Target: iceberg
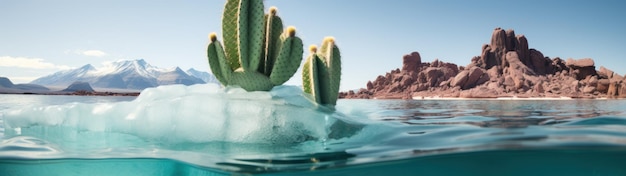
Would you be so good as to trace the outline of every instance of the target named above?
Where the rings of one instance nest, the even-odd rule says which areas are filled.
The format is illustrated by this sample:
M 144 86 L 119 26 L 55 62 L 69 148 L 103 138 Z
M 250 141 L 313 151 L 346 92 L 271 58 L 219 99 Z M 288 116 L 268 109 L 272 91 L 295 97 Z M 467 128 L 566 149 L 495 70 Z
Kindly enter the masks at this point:
M 241 88 L 235 87 L 223 88 L 216 84 L 200 84 L 188 86 L 180 85 L 161 86 L 144 90 L 135 100 L 126 102 L 89 104 L 77 103 L 40 107 L 25 107 L 9 110 L 3 114 L 5 133 L 7 137 L 18 136 L 26 134 L 40 138 L 67 138 L 66 133 L 53 133 L 48 130 L 61 128 L 67 130 L 124 134 L 129 134 L 150 141 L 158 141 L 169 144 L 182 143 L 196 143 L 219 142 L 267 144 L 290 144 L 308 141 L 326 141 L 329 137 L 336 139 L 352 135 L 359 131 L 363 125 L 351 121 L 349 117 L 339 112 L 312 102 L 300 88 L 295 86 L 278 86 L 267 92 L 248 92 Z M 332 133 L 333 127 L 342 133 Z

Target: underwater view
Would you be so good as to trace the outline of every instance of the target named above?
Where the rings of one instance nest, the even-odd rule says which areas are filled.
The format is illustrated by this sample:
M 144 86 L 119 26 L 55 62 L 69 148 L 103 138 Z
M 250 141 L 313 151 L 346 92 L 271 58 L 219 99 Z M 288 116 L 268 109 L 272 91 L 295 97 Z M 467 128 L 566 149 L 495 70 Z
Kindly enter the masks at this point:
M 385 175 L 390 174 L 413 175 L 626 175 L 626 168 L 622 165 L 626 159 L 626 100 L 503 100 L 489 99 L 453 100 L 338 100 L 335 110 L 312 103 L 298 86 L 278 86 L 268 92 L 247 92 L 240 88 L 222 88 L 215 83 L 189 86 L 177 85 L 146 89 L 137 97 L 48 96 L 42 95 L 0 95 L 0 174 L 5 175 L 228 175 L 251 174 L 274 175 Z

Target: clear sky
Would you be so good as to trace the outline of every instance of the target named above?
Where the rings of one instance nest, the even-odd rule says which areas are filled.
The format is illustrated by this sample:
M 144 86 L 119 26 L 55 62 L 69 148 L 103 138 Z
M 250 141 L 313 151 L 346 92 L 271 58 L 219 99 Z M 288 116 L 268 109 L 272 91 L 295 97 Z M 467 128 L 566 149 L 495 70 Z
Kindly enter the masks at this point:
M 343 72 L 341 90 L 364 88 L 366 82 L 393 69 L 401 67 L 401 56 L 414 51 L 420 52 L 424 62 L 430 62 L 437 58 L 446 62 L 452 62 L 462 66 L 469 64 L 471 58 L 480 54 L 482 45 L 489 42 L 493 28 L 515 29 L 516 34 L 524 34 L 528 39 L 530 47 L 540 50 L 545 56 L 566 58 L 594 58 L 597 67 L 604 66 L 621 74 L 626 74 L 626 0 L 575 0 L 561 1 L 531 0 L 527 1 L 507 0 L 320 0 L 313 1 L 274 0 L 265 0 L 265 7 L 277 6 L 285 25 L 294 25 L 305 46 L 319 44 L 325 36 L 334 36 L 342 52 Z M 206 53 L 209 32 L 216 32 L 221 36 L 221 15 L 225 0 L 64 0 L 0 0 L 0 76 L 8 77 L 16 83 L 24 83 L 59 70 L 90 64 L 99 67 L 103 62 L 143 58 L 154 66 L 166 68 L 178 66 L 184 69 L 192 68 L 209 71 Z M 287 84 L 299 85 L 301 77 L 298 72 Z

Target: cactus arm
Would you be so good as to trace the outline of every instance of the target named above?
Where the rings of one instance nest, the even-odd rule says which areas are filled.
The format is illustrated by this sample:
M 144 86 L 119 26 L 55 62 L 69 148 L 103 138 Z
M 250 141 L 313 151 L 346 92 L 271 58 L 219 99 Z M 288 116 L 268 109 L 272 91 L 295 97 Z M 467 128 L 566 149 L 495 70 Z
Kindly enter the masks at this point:
M 250 61 L 250 66 L 249 70 L 253 71 L 257 70 L 261 61 L 261 53 L 263 49 L 263 44 L 265 32 L 264 19 L 264 5 L 262 0 L 248 0 L 252 2 L 250 2 L 250 6 L 249 25 L 250 23 L 248 34 L 249 42 L 248 47 L 250 55 L 248 58 Z
M 318 85 L 315 87 L 318 87 L 319 91 L 320 104 L 328 104 L 333 100 L 331 99 L 329 93 L 331 89 L 331 82 L 329 78 L 330 77 L 329 73 L 330 69 L 326 66 L 328 65 L 327 60 L 324 55 L 320 54 L 322 53 L 317 53 L 317 65 L 318 81 Z
M 274 66 L 270 75 L 270 79 L 274 85 L 280 85 L 284 83 L 290 79 L 295 73 L 300 65 L 302 61 L 303 45 L 301 39 L 295 36 L 295 28 L 289 27 L 282 36 L 282 45 Z
M 318 85 L 319 85 L 318 73 L 318 69 L 317 67 L 319 59 L 317 56 L 316 51 L 317 48 L 315 46 L 311 46 L 310 49 L 311 53 L 306 60 L 302 70 L 303 88 L 304 92 L 309 94 L 313 97 L 311 97 L 315 102 L 320 103 L 321 99 L 320 98 L 319 89 Z
M 214 32 L 210 36 L 211 43 L 209 44 L 207 49 L 207 53 L 209 64 L 213 73 L 221 84 L 225 86 L 229 85 L 228 80 L 232 74 L 232 70 L 228 64 L 224 52 L 224 50 L 221 44 L 218 40 Z
M 258 68 L 263 40 L 264 29 L 263 24 L 263 2 L 259 0 L 232 0 L 226 2 L 223 18 L 222 28 L 224 35 L 224 43 L 226 51 L 226 55 L 229 60 L 229 64 L 233 70 L 238 68 L 240 66 L 246 70 L 255 70 Z
M 341 76 L 341 62 L 340 58 L 341 58 L 340 52 L 338 48 L 335 44 L 334 38 L 328 37 L 323 40 L 322 49 L 320 54 L 324 56 L 326 66 L 328 75 L 327 79 L 329 84 L 327 91 L 324 96 L 327 97 L 326 103 L 335 105 L 338 98 L 338 94 L 340 86 Z
M 239 5 L 242 0 L 228 0 L 225 5 L 224 12 L 222 18 L 222 26 L 223 40 L 225 52 L 225 56 L 227 57 L 227 62 L 233 71 L 241 66 L 239 60 L 240 56 L 239 55 L 239 44 L 237 43 L 238 39 L 238 20 L 237 15 L 239 11 Z
M 264 12 L 263 1 L 259 0 L 241 0 L 241 3 L 239 15 L 239 25 L 238 29 L 239 33 L 240 57 L 240 62 L 244 70 L 256 71 L 259 65 L 261 57 L 261 53 L 263 42 L 263 36 L 265 35 L 264 20 Z
M 281 34 L 283 31 L 283 26 L 282 19 L 276 15 L 277 11 L 276 7 L 271 7 L 268 14 L 266 15 L 265 24 L 266 30 L 265 28 L 266 35 L 265 33 L 264 47 L 262 51 L 263 52 L 262 57 L 262 63 L 263 67 L 260 67 L 260 72 L 261 72 L 269 76 L 273 68 L 282 46 Z

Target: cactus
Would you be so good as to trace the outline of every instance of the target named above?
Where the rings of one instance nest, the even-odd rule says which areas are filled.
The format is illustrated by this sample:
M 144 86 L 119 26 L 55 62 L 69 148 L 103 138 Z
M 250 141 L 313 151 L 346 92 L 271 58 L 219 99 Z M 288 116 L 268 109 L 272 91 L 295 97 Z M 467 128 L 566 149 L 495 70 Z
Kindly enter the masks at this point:
M 335 44 L 334 38 L 330 37 L 326 37 L 323 42 L 320 50 L 314 45 L 310 47 L 310 54 L 306 60 L 304 66 L 302 73 L 303 85 L 304 92 L 309 93 L 316 102 L 320 104 L 335 105 L 338 98 L 338 94 L 341 76 L 341 68 L 340 53 L 338 48 Z
M 284 32 L 281 18 L 276 15 L 278 9 L 271 7 L 268 14 L 263 14 L 263 0 L 228 0 L 225 6 L 222 22 L 223 44 L 219 42 L 215 33 L 211 33 L 207 53 L 210 67 L 216 77 L 224 86 L 237 85 L 248 91 L 265 91 L 282 84 L 289 80 L 297 70 L 302 60 L 303 47 L 302 40 L 295 36 L 296 31 L 294 27 L 288 27 Z M 333 38 L 327 37 L 323 42 L 319 51 L 316 46 L 311 47 L 311 53 L 304 66 L 302 74 L 304 92 L 312 95 L 312 99 L 320 104 L 335 105 L 338 97 L 341 70 L 340 53 Z
M 275 7 L 270 8 L 269 13 L 264 15 L 263 8 L 263 0 L 228 0 L 225 6 L 222 22 L 223 40 L 223 45 L 217 40 L 217 36 L 214 32 L 210 36 L 210 43 L 207 49 L 207 55 L 211 69 L 218 80 L 225 86 L 234 85 L 238 85 L 248 91 L 264 91 L 269 90 L 275 86 L 281 85 L 290 79 L 296 72 L 302 60 L 303 47 L 302 40 L 295 36 L 296 31 L 294 27 L 289 27 L 283 31 L 283 27 L 282 20 L 277 15 L 277 11 Z

